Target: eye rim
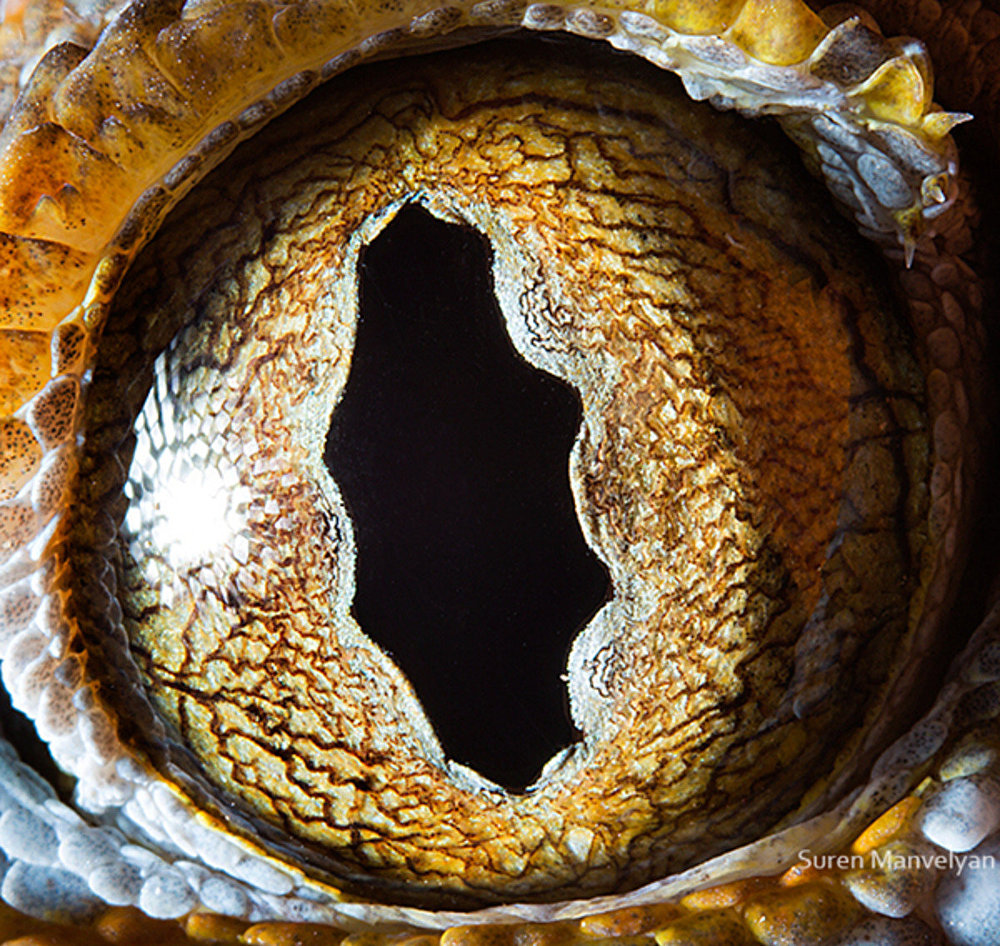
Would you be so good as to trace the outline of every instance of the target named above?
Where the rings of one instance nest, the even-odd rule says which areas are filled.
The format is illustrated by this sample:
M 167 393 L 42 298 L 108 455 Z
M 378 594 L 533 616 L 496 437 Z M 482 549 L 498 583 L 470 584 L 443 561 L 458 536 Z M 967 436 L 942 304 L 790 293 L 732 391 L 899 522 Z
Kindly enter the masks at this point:
M 137 217 L 133 216 L 132 221 L 121 230 L 116 250 L 117 256 L 106 258 L 104 268 L 99 271 L 91 288 L 89 298 L 96 301 L 95 308 L 88 313 L 93 319 L 99 309 L 101 296 L 112 292 L 117 281 L 127 263 L 126 256 L 132 253 L 144 236 L 145 224 L 139 223 Z M 162 192 L 146 196 L 144 209 L 149 210 L 157 216 L 165 212 L 165 198 Z M 211 141 L 213 147 L 219 146 L 224 147 L 232 144 L 231 129 L 225 129 L 224 132 L 216 132 L 217 137 Z M 193 173 L 192 167 L 184 168 L 185 173 Z

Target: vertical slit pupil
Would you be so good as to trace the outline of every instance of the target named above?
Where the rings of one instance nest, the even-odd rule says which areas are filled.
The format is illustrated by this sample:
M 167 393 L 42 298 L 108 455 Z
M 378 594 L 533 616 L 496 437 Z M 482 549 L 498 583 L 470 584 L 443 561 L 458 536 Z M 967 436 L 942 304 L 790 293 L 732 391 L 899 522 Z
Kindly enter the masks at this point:
M 443 223 L 415 205 L 406 206 L 360 256 L 360 318 L 349 380 L 331 420 L 325 462 L 340 487 L 353 522 L 357 546 L 355 616 L 362 630 L 391 655 L 415 688 L 447 755 L 514 792 L 528 786 L 551 755 L 574 740 L 561 677 L 572 638 L 610 596 L 609 574 L 584 541 L 575 513 L 568 477 L 569 454 L 582 418 L 579 396 L 568 384 L 527 364 L 510 343 L 494 293 L 489 242 L 472 228 Z

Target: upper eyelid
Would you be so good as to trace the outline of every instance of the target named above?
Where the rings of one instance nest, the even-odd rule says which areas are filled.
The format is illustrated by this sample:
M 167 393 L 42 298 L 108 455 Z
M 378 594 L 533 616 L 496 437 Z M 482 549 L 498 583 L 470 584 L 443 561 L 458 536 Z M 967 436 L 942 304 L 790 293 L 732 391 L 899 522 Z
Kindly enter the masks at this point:
M 402 13 L 368 40 L 346 45 L 336 37 L 350 33 L 353 22 L 339 22 L 329 33 L 294 22 L 287 6 L 268 19 L 265 4 L 253 3 L 176 21 L 158 5 L 127 8 L 90 53 L 63 45 L 49 51 L 17 101 L 0 136 L 0 232 L 5 233 L 7 331 L 53 334 L 51 377 L 79 375 L 79 330 L 91 331 L 128 260 L 169 207 L 239 141 L 319 83 L 409 31 L 423 37 L 434 32 L 434 15 Z M 889 45 L 867 61 L 873 70 L 868 76 L 847 75 L 849 86 L 822 76 L 845 76 L 829 63 L 842 60 L 859 25 L 848 20 L 830 31 L 802 4 L 798 28 L 778 30 L 783 39 L 813 52 L 791 67 L 753 60 L 738 43 L 771 52 L 754 0 L 714 26 L 728 25 L 726 39 L 683 33 L 685 24 L 662 25 L 649 16 L 622 12 L 617 21 L 554 5 L 505 6 L 499 15 L 502 26 L 520 17 L 528 26 L 594 33 L 676 71 L 695 96 L 729 96 L 722 103 L 753 115 L 761 111 L 787 116 L 790 131 L 834 183 L 847 173 L 855 196 L 852 210 L 891 243 L 895 235 L 910 246 L 925 217 L 943 211 L 954 195 L 955 156 L 947 131 L 958 117 L 932 107 L 927 65 L 919 48 Z M 8 378 L 4 402 L 30 415 L 32 397 L 53 400 L 35 377 Z M 9 511 L 7 531 L 23 542 L 27 526 Z M 718 76 L 723 62 L 741 73 L 737 89 Z M 477 4 L 464 11 L 469 23 L 490 22 Z M 237 25 L 241 36 L 263 35 L 259 44 L 234 42 L 229 35 Z M 113 65 L 122 56 L 131 57 L 128 71 Z M 329 3 L 326 19 L 344 13 Z M 446 32 L 460 23 L 441 17 Z M 241 80 L 252 62 L 254 81 Z M 835 152 L 846 148 L 851 159 L 839 160 Z
M 79 294 L 85 310 L 89 299 L 91 311 L 86 315 L 98 313 L 102 302 L 102 296 L 111 290 L 118 275 L 124 257 L 131 253 L 143 234 L 137 220 L 137 229 L 132 232 L 127 231 L 118 243 L 112 235 L 116 226 L 110 223 L 104 224 L 102 229 L 89 231 L 87 226 L 74 227 L 72 218 L 60 222 L 58 213 L 47 218 L 43 216 L 33 222 L 30 217 L 13 215 L 8 209 L 29 206 L 30 203 L 11 198 L 0 213 L 0 220 L 17 224 L 10 229 L 16 231 L 18 236 L 29 236 L 35 239 L 49 237 L 58 233 L 60 241 L 71 247 L 71 251 L 52 249 L 54 253 L 62 254 L 65 258 L 57 272 L 87 272 L 86 260 L 97 257 L 92 247 L 100 247 L 99 253 L 106 247 L 113 248 L 104 272 L 95 269 L 99 277 Z M 248 132 L 260 121 L 268 118 L 288 101 L 302 93 L 319 75 L 309 75 L 305 78 L 284 80 L 293 84 L 285 86 L 274 98 L 265 97 L 265 105 L 250 105 L 241 113 L 242 122 Z M 61 402 L 57 399 L 53 400 L 53 392 L 47 387 L 37 396 L 38 400 L 25 406 L 24 413 L 33 431 L 43 431 L 46 415 L 61 412 L 51 406 L 54 402 L 57 408 Z M 169 162 L 165 160 L 158 165 L 160 180 L 180 191 L 193 179 L 195 171 L 201 171 L 205 164 L 199 165 L 197 160 L 172 165 L 176 172 L 162 169 Z M 237 118 L 235 124 L 222 123 L 217 140 L 210 142 L 214 146 L 221 146 L 221 154 L 238 135 L 241 119 Z M 69 341 L 58 341 L 57 348 L 62 344 L 54 368 L 81 363 L 71 357 L 74 349 Z M 8 145 L 15 142 L 20 128 L 16 114 L 5 131 L 0 145 Z M 155 184 L 152 192 L 134 185 L 119 192 L 126 194 L 146 193 L 150 195 L 147 199 L 154 204 L 159 200 L 162 192 L 157 190 Z M 127 141 L 127 136 L 115 139 L 118 143 L 117 150 L 113 149 L 113 160 L 117 165 L 128 153 L 128 149 L 120 143 Z M 205 124 L 196 132 L 187 131 L 185 140 L 197 140 L 210 125 Z M 14 260 L 30 268 L 33 261 L 23 254 Z M 77 292 L 82 280 L 78 278 L 65 280 Z M 39 249 L 37 244 L 20 243 L 19 248 L 30 247 L 33 251 Z M 184 84 L 174 77 L 169 84 L 176 88 Z M 103 164 L 100 157 L 92 156 L 87 160 L 93 160 L 98 165 Z M 59 313 L 54 306 L 49 318 L 56 319 Z M 81 229 L 88 231 L 89 235 L 79 236 Z M 685 40 L 682 35 L 677 41 L 683 45 Z M 85 188 L 81 187 L 77 191 L 86 195 Z M 114 252 L 120 252 L 122 256 L 116 257 Z M 30 96 L 25 99 L 26 104 L 30 102 Z M 721 56 L 721 50 L 714 53 Z M 90 292 L 88 297 L 83 292 Z

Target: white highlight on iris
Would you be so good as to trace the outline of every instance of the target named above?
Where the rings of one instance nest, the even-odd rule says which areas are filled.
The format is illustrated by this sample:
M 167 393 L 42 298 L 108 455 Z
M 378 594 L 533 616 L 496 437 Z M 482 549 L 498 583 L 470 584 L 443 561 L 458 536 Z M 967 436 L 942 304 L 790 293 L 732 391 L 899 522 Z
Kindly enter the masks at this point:
M 159 482 L 152 495 L 148 497 L 151 507 L 150 536 L 155 547 L 177 572 L 212 563 L 212 559 L 231 546 L 234 538 L 233 530 L 227 519 L 229 508 L 228 493 L 221 474 L 211 466 L 196 470 L 184 463 L 182 468 Z
M 123 528 L 125 539 L 151 587 L 159 589 L 161 603 L 169 607 L 189 574 L 204 568 L 214 569 L 219 562 L 234 558 L 245 563 L 250 554 L 246 536 L 248 492 L 224 451 L 225 441 L 213 427 L 212 415 L 196 416 L 175 411 L 175 392 L 171 390 L 177 379 L 171 378 L 162 355 L 155 367 L 155 384 L 135 424 L 136 444 L 125 493 L 130 501 Z

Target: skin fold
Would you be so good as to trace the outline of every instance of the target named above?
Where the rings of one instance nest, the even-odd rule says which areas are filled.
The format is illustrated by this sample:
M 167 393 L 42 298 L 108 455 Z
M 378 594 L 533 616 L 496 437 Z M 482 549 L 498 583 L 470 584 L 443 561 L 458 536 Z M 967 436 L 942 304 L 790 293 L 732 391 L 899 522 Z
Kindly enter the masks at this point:
M 621 939 L 675 943 L 963 942 L 953 866 L 880 868 L 872 852 L 925 856 L 988 849 L 997 825 L 997 676 L 990 524 L 974 511 L 992 466 L 990 352 L 996 198 L 985 175 L 996 155 L 998 15 L 982 5 L 869 3 L 873 20 L 834 7 L 821 16 L 795 3 L 580 7 L 495 5 L 425 9 L 323 5 L 132 6 L 97 39 L 115 8 L 4 5 L 0 187 L 4 321 L 0 352 L 4 684 L 65 773 L 52 859 L 6 852 L 17 865 L 3 936 L 261 943 L 430 940 L 470 943 Z M 583 739 L 525 794 L 506 793 L 446 759 L 408 681 L 347 617 L 353 552 L 306 552 L 303 535 L 351 532 L 321 463 L 325 424 L 349 373 L 357 254 L 413 193 L 437 216 L 474 225 L 492 241 L 499 306 L 519 354 L 580 392 L 584 418 L 569 470 L 586 540 L 610 570 L 617 593 L 576 644 L 569 659 L 569 698 Z M 570 71 L 544 73 L 562 114 L 521 126 L 521 75 L 493 87 L 483 64 L 484 108 L 416 58 L 392 80 L 351 81 L 352 67 L 483 39 L 521 24 L 612 43 L 679 74 L 689 94 L 747 115 L 772 114 L 885 262 L 872 263 L 815 199 L 814 184 L 779 181 L 791 148 L 753 175 L 741 126 L 696 117 L 665 134 L 655 70 L 637 80 L 609 65 L 601 93 L 585 88 L 593 48 L 551 45 Z M 224 542 L 236 565 L 185 550 L 158 518 L 156 492 L 191 449 L 184 419 L 210 431 L 201 489 L 231 498 Z M 150 845 L 147 861 L 109 853 L 105 875 L 66 852 L 85 833 L 94 848 Z M 570 258 L 580 273 L 528 306 L 526 286 L 548 284 L 536 260 Z M 555 215 L 567 207 L 611 225 L 576 242 Z M 287 111 L 325 81 L 344 92 L 317 111 Z M 674 502 L 709 497 L 696 527 L 673 519 Z M 708 137 L 666 162 L 664 135 Z M 809 866 L 802 850 L 859 857 L 846 865 Z M 635 286 L 672 319 L 640 320 Z M 305 134 L 316 166 L 283 160 Z M 947 847 L 957 824 L 972 821 L 974 845 Z M 319 296 L 312 268 L 348 274 Z M 250 203 L 267 238 L 237 231 Z M 336 635 L 311 639 L 327 608 L 330 596 Z M 697 155 L 716 170 L 685 192 Z M 508 107 L 518 145 L 490 126 Z M 717 186 L 731 217 L 698 203 Z M 288 263 L 301 246 L 326 248 L 307 265 Z M 286 731 L 257 736 L 257 720 L 281 718 Z M 282 379 L 320 378 L 327 363 L 336 371 L 302 391 Z M 916 35 L 931 54 L 879 38 Z M 673 418 L 661 434 L 651 407 L 667 403 Z M 260 674 L 260 653 L 295 671 Z M 374 689 L 325 686 L 356 674 Z M 226 464 L 244 452 L 253 480 Z M 590 110 L 592 97 L 631 125 Z M 797 402 L 791 423 L 773 405 Z M 615 275 L 595 292 L 594 271 Z

